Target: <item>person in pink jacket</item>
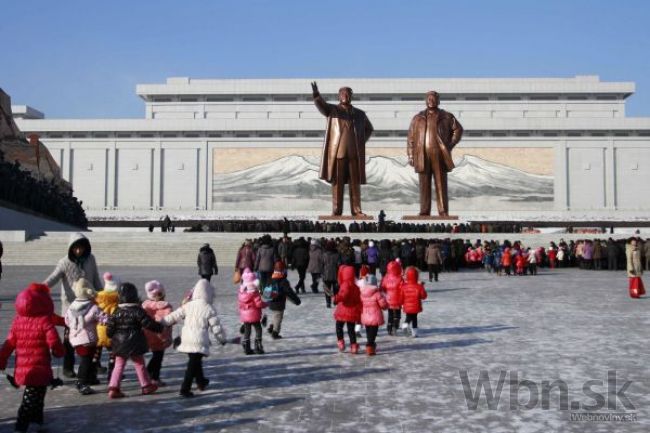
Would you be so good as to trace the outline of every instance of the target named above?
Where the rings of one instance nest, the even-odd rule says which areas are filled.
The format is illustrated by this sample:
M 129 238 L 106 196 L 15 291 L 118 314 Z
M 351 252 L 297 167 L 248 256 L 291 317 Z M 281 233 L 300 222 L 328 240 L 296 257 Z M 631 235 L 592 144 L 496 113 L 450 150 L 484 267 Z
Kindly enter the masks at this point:
M 147 365 L 148 372 L 152 380 L 158 387 L 165 386 L 165 383 L 160 380 L 160 373 L 165 351 L 172 343 L 172 327 L 167 327 L 160 333 L 155 333 L 145 329 L 144 331 L 148 344 L 149 348 L 152 352 L 152 357 Z M 163 284 L 156 280 L 145 283 L 145 290 L 147 297 L 142 306 L 146 313 L 155 321 L 159 322 L 173 311 L 172 305 L 165 300 L 166 293 Z
M 374 356 L 376 352 L 376 339 L 379 327 L 384 324 L 383 310 L 388 308 L 387 300 L 377 286 L 377 280 L 374 274 L 369 274 L 364 281 L 361 281 L 362 286 L 360 292 L 362 306 L 361 323 L 365 326 L 367 338 L 366 350 L 367 356 Z
M 339 351 L 344 352 L 345 346 L 343 328 L 347 325 L 347 330 L 350 341 L 350 350 L 352 354 L 358 353 L 359 346 L 356 339 L 355 324 L 361 320 L 361 303 L 359 287 L 356 285 L 355 274 L 355 267 L 350 265 L 343 265 L 339 267 L 338 277 L 339 289 L 337 294 L 333 296 L 332 300 L 336 307 L 334 313 L 334 317 L 336 321 L 337 344 Z
M 417 331 L 418 327 L 417 318 L 418 313 L 422 312 L 422 300 L 427 298 L 427 293 L 422 283 L 418 281 L 419 275 L 418 270 L 414 267 L 409 267 L 406 271 L 406 282 L 402 285 L 403 297 L 403 307 L 406 318 L 403 328 L 407 328 L 410 327 L 412 337 L 417 337 Z
M 268 306 L 262 299 L 259 290 L 259 282 L 253 272 L 247 267 L 242 274 L 242 283 L 239 289 L 238 300 L 240 320 L 244 326 L 244 337 L 242 341 L 243 348 L 246 355 L 259 354 L 264 354 L 262 343 L 262 327 L 261 323 L 262 315 L 262 309 Z M 254 352 L 251 348 L 250 340 L 252 327 L 255 329 L 255 341 Z
M 387 263 L 387 274 L 382 278 L 380 287 L 387 300 L 388 306 L 388 317 L 387 330 L 389 335 L 395 335 L 399 327 L 401 316 L 401 310 L 403 301 L 402 288 L 403 281 L 402 276 L 402 268 L 399 259 Z

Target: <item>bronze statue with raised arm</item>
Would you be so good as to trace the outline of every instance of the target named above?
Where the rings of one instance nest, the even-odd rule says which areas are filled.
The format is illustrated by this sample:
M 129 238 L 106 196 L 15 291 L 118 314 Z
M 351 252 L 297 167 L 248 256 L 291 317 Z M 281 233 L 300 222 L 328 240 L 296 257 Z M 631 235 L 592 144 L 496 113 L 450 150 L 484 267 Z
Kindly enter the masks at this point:
M 440 97 L 436 91 L 431 91 L 426 94 L 426 102 L 427 108 L 414 116 L 410 125 L 407 141 L 407 152 L 409 164 L 414 167 L 419 176 L 420 208 L 420 216 L 429 216 L 431 212 L 432 176 L 435 183 L 437 208 L 440 217 L 449 217 L 449 212 L 447 182 L 447 175 L 454 167 L 451 151 L 460 140 L 463 132 L 462 126 L 452 114 L 439 108 Z
M 337 105 L 327 103 L 320 94 L 316 82 L 311 82 L 314 102 L 319 111 L 327 118 L 327 122 L 319 177 L 332 185 L 332 216 L 338 216 L 342 215 L 344 189 L 346 182 L 349 186 L 351 213 L 354 217 L 368 217 L 361 210 L 360 184 L 366 184 L 365 158 L 365 145 L 372 133 L 373 128 L 364 111 L 352 106 L 351 102 L 353 93 L 351 88 L 347 87 L 340 88 L 338 93 L 339 101 Z

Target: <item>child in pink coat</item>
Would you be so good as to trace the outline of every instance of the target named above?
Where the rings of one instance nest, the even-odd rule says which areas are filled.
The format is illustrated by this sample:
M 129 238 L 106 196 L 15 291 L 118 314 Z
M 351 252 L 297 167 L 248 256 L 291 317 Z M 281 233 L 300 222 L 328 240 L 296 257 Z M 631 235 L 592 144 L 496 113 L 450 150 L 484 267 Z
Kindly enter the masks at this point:
M 259 290 L 259 282 L 253 272 L 247 267 L 242 274 L 242 283 L 239 289 L 238 300 L 240 320 L 243 324 L 244 328 L 244 337 L 242 341 L 243 350 L 246 355 L 259 354 L 264 354 L 262 343 L 262 327 L 261 323 L 262 315 L 262 309 L 268 306 L 262 299 Z M 251 348 L 250 340 L 252 328 L 255 328 L 255 341 L 254 352 Z
M 152 352 L 152 357 L 147 365 L 148 372 L 153 382 L 158 386 L 165 386 L 165 383 L 160 380 L 160 372 L 162 365 L 165 350 L 172 345 L 172 327 L 167 327 L 160 333 L 155 333 L 145 329 L 144 331 L 149 347 Z M 144 284 L 147 297 L 142 306 L 149 317 L 158 322 L 171 313 L 173 309 L 171 304 L 165 300 L 166 293 L 164 285 L 155 279 Z
M 360 293 L 362 305 L 361 323 L 365 326 L 367 338 L 366 350 L 367 356 L 374 356 L 376 352 L 376 344 L 375 342 L 379 327 L 384 324 L 383 310 L 388 309 L 388 302 L 377 286 L 377 280 L 374 274 L 369 274 L 364 281 L 360 281 Z

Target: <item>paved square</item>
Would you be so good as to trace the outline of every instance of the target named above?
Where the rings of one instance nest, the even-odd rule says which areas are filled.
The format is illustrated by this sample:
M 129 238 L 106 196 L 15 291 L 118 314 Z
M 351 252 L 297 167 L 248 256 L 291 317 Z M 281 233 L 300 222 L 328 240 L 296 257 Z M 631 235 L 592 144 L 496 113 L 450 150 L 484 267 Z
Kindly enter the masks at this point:
M 302 306 L 288 305 L 281 340 L 273 341 L 264 333 L 265 356 L 244 356 L 239 345 L 213 346 L 212 355 L 203 362 L 211 388 L 187 401 L 177 396 L 187 356 L 168 350 L 161 376 L 170 385 L 152 396 L 140 396 L 133 368 L 129 365 L 123 387 L 129 398 L 111 402 L 105 394 L 106 384 L 97 386 L 98 394 L 82 398 L 71 385 L 47 392 L 46 417 L 51 432 L 100 431 L 104 433 L 145 431 L 250 432 L 457 432 L 649 431 L 648 397 L 650 390 L 647 332 L 649 299 L 633 300 L 627 296 L 627 279 L 623 272 L 568 270 L 542 271 L 538 277 L 498 277 L 479 271 L 442 274 L 440 283 L 426 285 L 429 295 L 419 319 L 420 338 L 390 337 L 380 329 L 377 357 L 337 353 L 332 310 L 326 310 L 323 295 L 304 294 Z M 552 392 L 548 410 L 541 407 L 541 382 L 565 381 L 569 401 L 592 406 L 596 401 L 582 389 L 586 381 L 595 380 L 591 390 L 618 404 L 618 410 L 591 410 L 600 414 L 636 414 L 636 423 L 570 421 L 570 410 L 560 410 L 558 387 Z M 144 281 L 157 278 L 168 287 L 168 299 L 177 307 L 184 292 L 196 282 L 195 268 L 107 267 L 100 266 L 100 271 L 110 271 L 142 289 Z M 4 339 L 14 313 L 12 303 L 15 294 L 31 280 L 41 281 L 54 267 L 7 266 L 0 284 L 0 336 Z M 235 289 L 229 281 L 232 270 L 223 266 L 221 275 L 213 281 L 218 289 L 216 304 L 230 337 L 236 336 L 238 322 Z M 496 391 L 500 374 L 505 374 L 497 409 L 490 410 L 483 393 L 475 410 L 468 408 L 460 372 L 466 371 L 472 393 L 482 369 L 488 373 L 492 391 Z M 0 385 L 0 431 L 11 431 L 22 391 L 14 391 L 4 379 Z M 540 401 L 533 409 L 511 407 L 510 394 L 516 392 L 515 378 L 534 382 Z M 626 409 L 614 394 L 627 381 L 633 382 L 623 392 L 636 409 Z M 607 380 L 610 369 L 616 372 L 618 383 L 607 391 Z M 526 387 L 520 387 L 519 399 L 523 406 L 530 398 Z M 296 275 L 293 271 L 289 276 L 295 284 Z M 58 286 L 54 296 L 58 306 Z

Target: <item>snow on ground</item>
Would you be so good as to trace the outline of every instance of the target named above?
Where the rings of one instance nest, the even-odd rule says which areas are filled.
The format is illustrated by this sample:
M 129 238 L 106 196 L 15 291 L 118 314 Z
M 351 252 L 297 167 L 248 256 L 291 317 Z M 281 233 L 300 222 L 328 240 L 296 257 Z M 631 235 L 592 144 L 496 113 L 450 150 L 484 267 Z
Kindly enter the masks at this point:
M 648 401 L 650 390 L 647 363 L 650 353 L 646 338 L 648 299 L 634 300 L 627 296 L 625 272 L 565 270 L 543 271 L 536 277 L 497 277 L 478 271 L 442 275 L 440 283 L 426 284 L 429 295 L 420 318 L 420 338 L 390 337 L 380 330 L 377 356 L 339 354 L 335 348 L 334 323 L 321 295 L 304 294 L 302 306 L 288 305 L 283 331 L 284 340 L 272 341 L 264 334 L 265 356 L 244 356 L 240 346 L 213 347 L 212 354 L 204 363 L 207 376 L 212 380 L 209 389 L 190 401 L 177 397 L 186 357 L 171 350 L 166 356 L 162 375 L 169 385 L 153 396 L 140 396 L 132 367 L 128 367 L 123 387 L 129 398 L 115 401 L 107 400 L 105 385 L 96 386 L 99 394 L 83 398 L 68 384 L 47 394 L 46 416 L 52 432 L 98 431 L 103 432 L 361 432 L 604 432 L 608 431 L 647 432 L 650 424 Z M 467 371 L 472 391 L 482 369 L 487 371 L 494 391 L 501 371 L 518 374 L 518 379 L 536 382 L 562 380 L 567 383 L 569 400 L 585 404 L 595 403 L 581 388 L 589 380 L 605 381 L 591 389 L 607 394 L 607 371 L 616 370 L 620 388 L 624 381 L 632 381 L 625 393 L 636 409 L 616 411 L 637 415 L 637 423 L 570 422 L 570 411 L 559 409 L 557 392 L 553 392 L 549 409 L 509 408 L 512 375 L 505 378 L 498 408 L 490 410 L 483 395 L 474 410 L 468 408 L 459 371 Z M 193 267 L 118 267 L 109 270 L 141 288 L 146 280 L 157 278 L 167 285 L 171 303 L 178 305 L 184 291 L 194 283 L 196 271 Z M 43 280 L 52 267 L 6 266 L 0 285 L 0 335 L 5 336 L 13 316 L 11 302 L 18 290 L 32 280 Z M 230 278 L 232 270 L 224 267 L 215 282 L 219 292 L 215 302 L 231 337 L 237 330 L 236 300 Z M 11 431 L 21 394 L 3 381 L 0 386 L 0 431 Z M 524 387 L 518 396 L 523 404 L 529 399 Z M 602 414 L 614 413 L 606 408 L 596 411 Z

